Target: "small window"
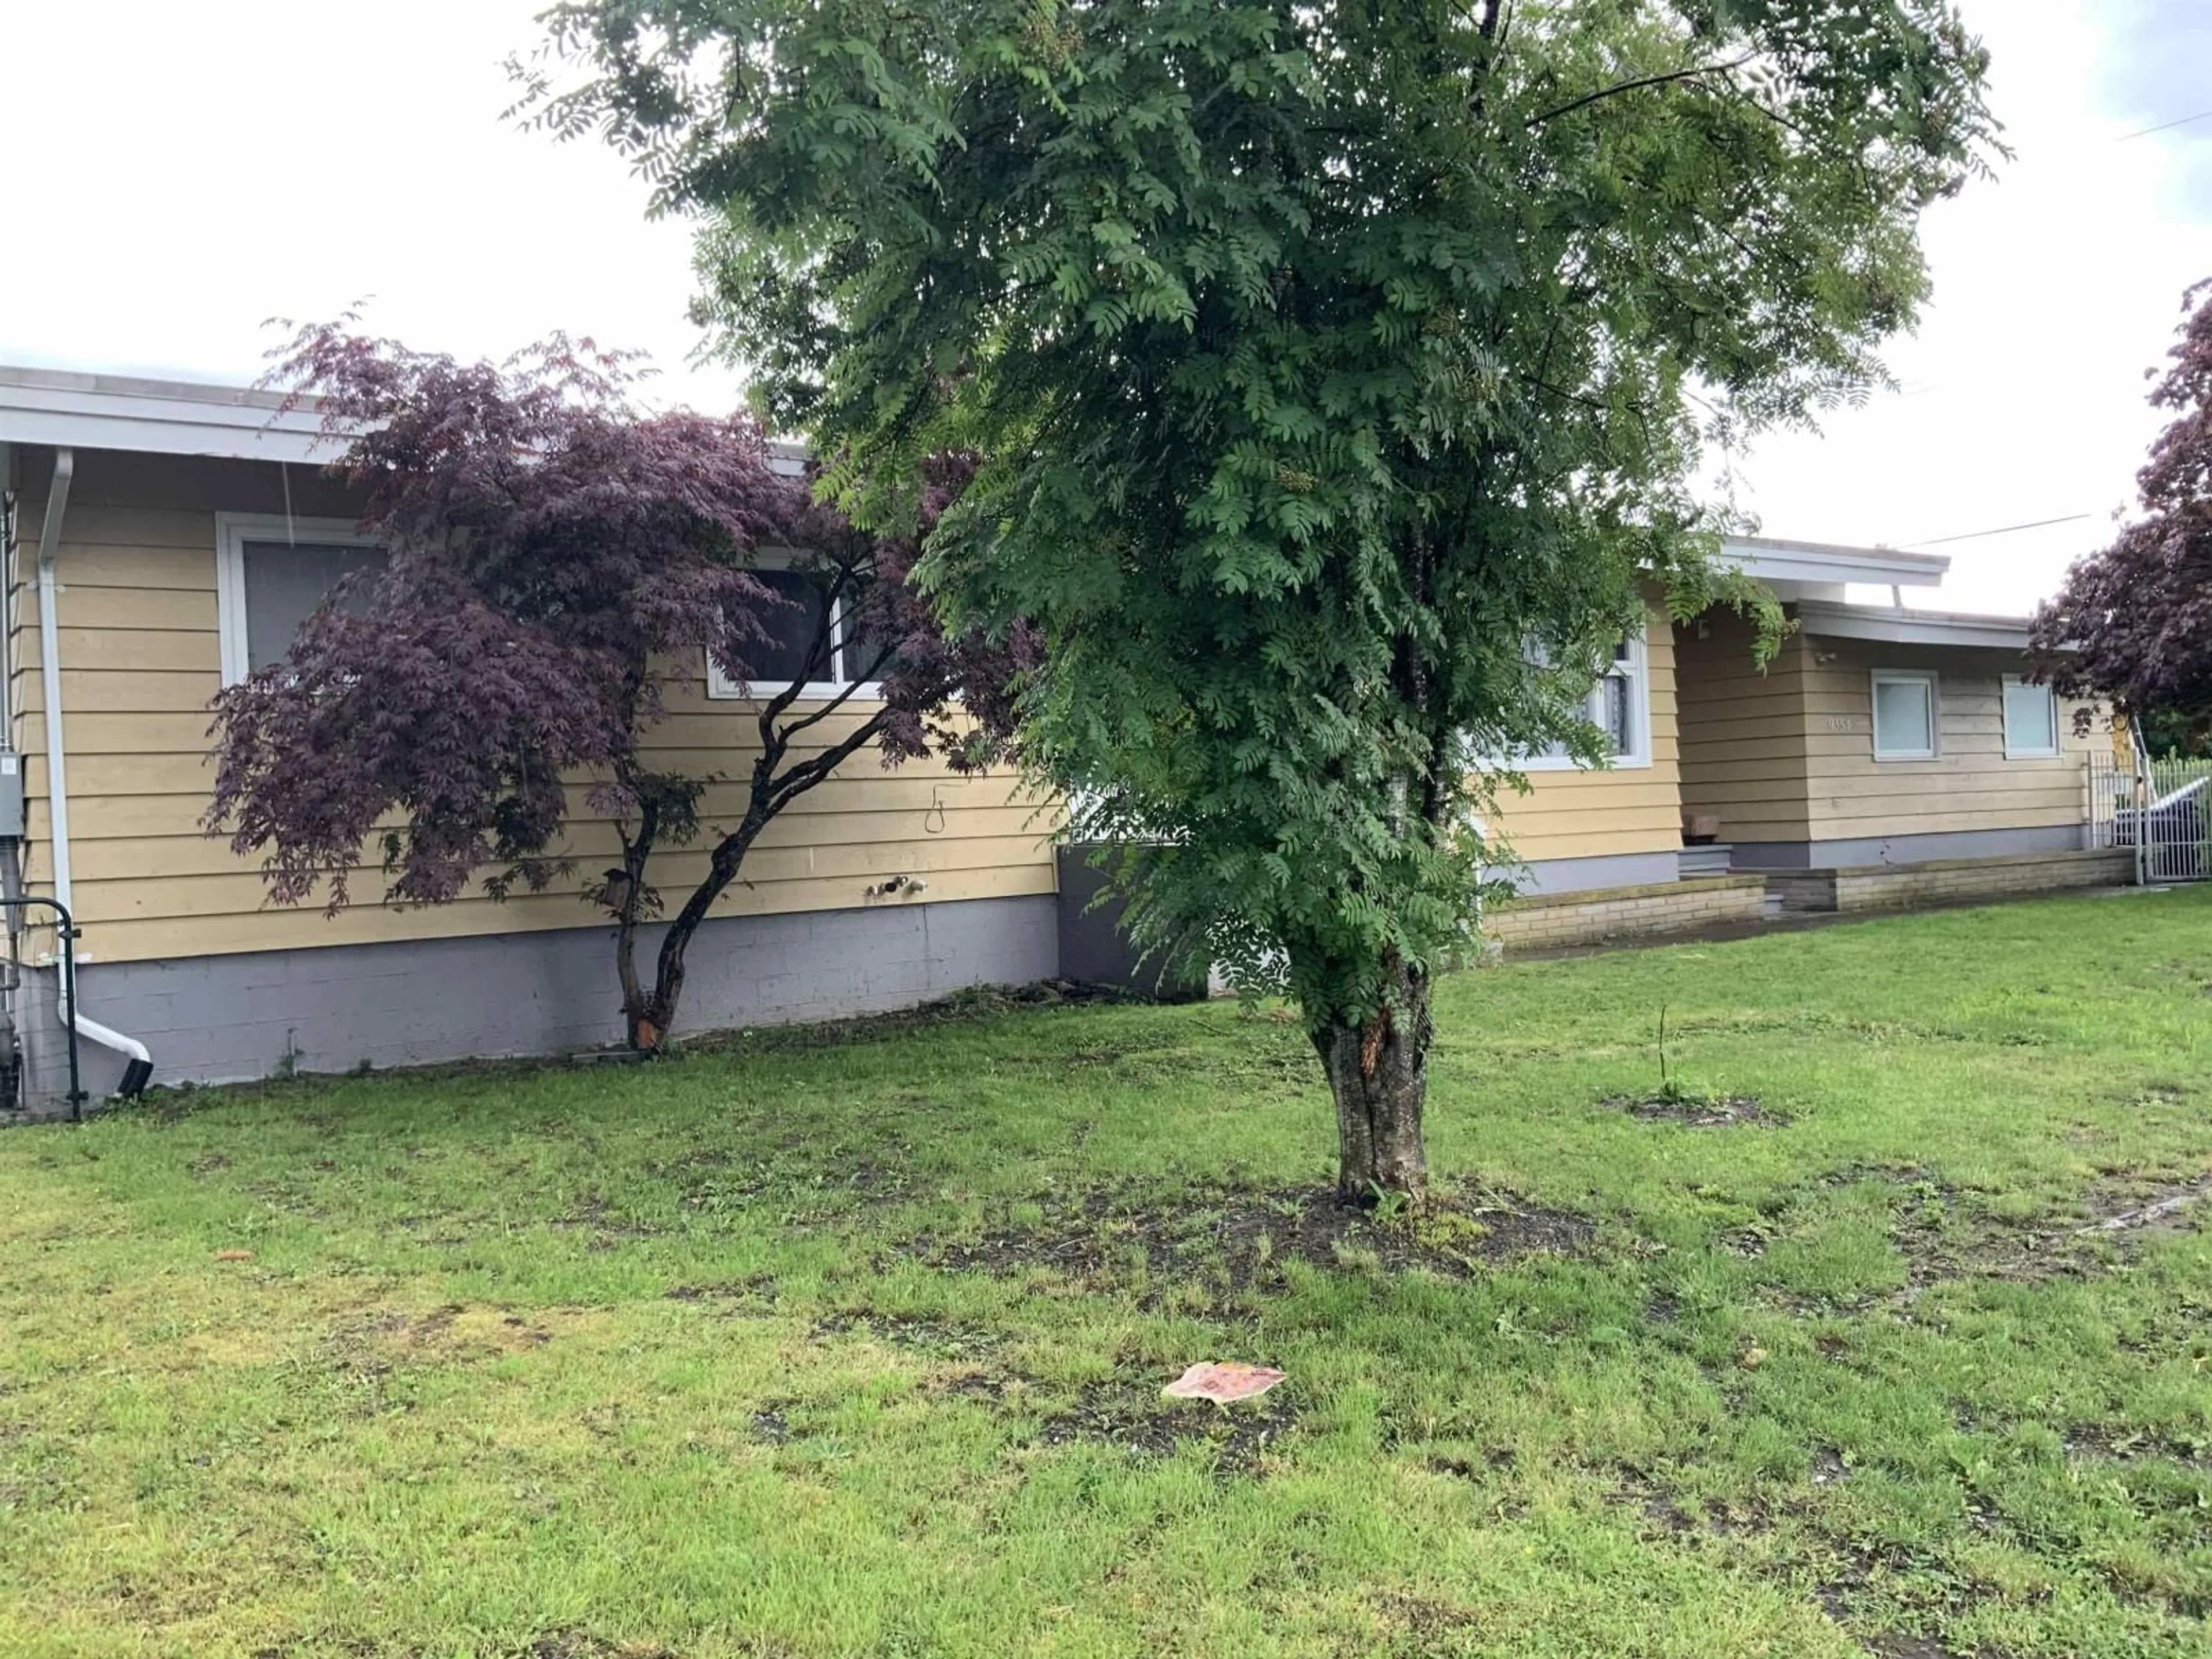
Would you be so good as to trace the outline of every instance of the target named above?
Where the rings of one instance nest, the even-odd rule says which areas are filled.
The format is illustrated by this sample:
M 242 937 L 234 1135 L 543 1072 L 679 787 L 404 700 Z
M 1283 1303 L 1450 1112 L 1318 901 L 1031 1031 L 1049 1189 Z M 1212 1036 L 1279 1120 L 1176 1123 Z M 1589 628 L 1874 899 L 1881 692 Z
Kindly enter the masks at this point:
M 747 652 L 755 677 L 746 683 L 733 682 L 708 656 L 706 665 L 708 697 L 720 701 L 772 696 L 799 680 L 809 696 L 830 696 L 846 688 L 852 677 L 874 668 L 876 655 L 848 626 L 848 604 L 841 599 L 830 620 L 826 648 L 821 648 L 823 611 L 830 584 L 829 574 L 801 568 L 769 566 L 753 569 L 754 576 L 786 603 L 764 607 L 760 621 L 769 638 L 753 641 Z
M 2058 718 L 2054 693 L 2050 686 L 2028 683 L 2018 676 L 2004 676 L 2002 683 L 2004 738 L 2007 757 L 2049 757 L 2060 754 Z
M 383 568 L 388 556 L 374 539 L 342 523 L 222 514 L 218 523 L 218 618 L 223 684 L 236 684 L 251 673 L 282 660 L 306 621 L 349 575 Z M 343 602 L 348 609 L 365 613 L 371 597 L 358 585 Z
M 1938 752 L 1939 684 L 1935 673 L 1914 671 L 1876 671 L 1873 676 L 1872 692 L 1875 757 L 1879 760 L 1921 760 L 1936 758 Z
M 1650 764 L 1648 654 L 1644 639 L 1632 635 L 1616 642 L 1610 661 L 1589 694 L 1584 716 L 1601 732 L 1602 746 L 1617 767 L 1638 767 Z M 1557 742 L 1520 763 L 1523 769 L 1565 769 L 1577 765 L 1564 742 Z

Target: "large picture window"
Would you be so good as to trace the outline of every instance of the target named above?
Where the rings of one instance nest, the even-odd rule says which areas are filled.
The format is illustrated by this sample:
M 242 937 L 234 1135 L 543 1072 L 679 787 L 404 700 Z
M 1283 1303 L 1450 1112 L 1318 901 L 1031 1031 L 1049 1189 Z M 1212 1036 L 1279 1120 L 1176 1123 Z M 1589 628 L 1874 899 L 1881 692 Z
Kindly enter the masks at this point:
M 218 625 L 223 684 L 237 684 L 252 672 L 282 659 L 303 624 L 347 575 L 382 568 L 388 556 L 376 541 L 346 521 L 288 519 L 280 515 L 220 514 L 217 520 Z M 366 608 L 368 596 L 357 592 L 346 602 L 356 610 Z
M 1877 670 L 1872 675 L 1872 720 L 1875 757 L 1878 760 L 1929 760 L 1939 756 L 1940 704 L 1937 675 L 1929 672 Z
M 805 696 L 832 696 L 877 666 L 880 653 L 854 626 L 842 597 L 836 605 L 824 645 L 822 619 L 832 580 L 830 574 L 790 564 L 767 563 L 753 569 L 754 577 L 787 602 L 765 607 L 759 619 L 769 638 L 753 642 L 747 653 L 754 678 L 743 683 L 731 679 L 708 655 L 706 665 L 708 696 L 720 701 L 774 696 L 796 681 L 804 682 Z M 860 695 L 869 695 L 871 685 L 860 684 Z

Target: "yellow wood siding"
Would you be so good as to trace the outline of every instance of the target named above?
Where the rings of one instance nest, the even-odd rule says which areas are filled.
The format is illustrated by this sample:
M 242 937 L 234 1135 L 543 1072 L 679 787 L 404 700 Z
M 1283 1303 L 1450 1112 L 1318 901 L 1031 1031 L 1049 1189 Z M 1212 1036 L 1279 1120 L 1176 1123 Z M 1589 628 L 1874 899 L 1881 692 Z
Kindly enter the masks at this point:
M 1802 841 L 1808 837 L 1807 738 L 1803 706 L 1806 660 L 1802 637 L 1792 636 L 1763 672 L 1754 662 L 1754 628 L 1732 611 L 1713 611 L 1680 628 L 1676 635 L 1682 811 L 1717 817 L 1723 842 Z
M 1503 792 L 1498 815 L 1513 856 L 1524 862 L 1670 851 L 1680 848 L 1678 730 L 1674 647 L 1672 631 L 1662 615 L 1650 614 L 1645 629 L 1650 690 L 1652 760 L 1649 766 L 1528 772 L 1528 793 Z
M 1808 659 L 1805 690 L 1808 797 L 1813 839 L 1832 840 L 1997 829 L 2063 827 L 2087 819 L 2086 753 L 2102 738 L 2074 735 L 2071 705 L 2058 711 L 2062 754 L 2054 757 L 2007 757 L 2004 745 L 2001 678 L 2021 665 L 2014 653 L 1869 642 L 1815 636 L 1802 642 Z M 1929 761 L 1878 761 L 1874 757 L 1871 676 L 1876 668 L 1931 671 L 1938 674 L 1939 755 Z
M 88 960 L 125 960 L 605 924 L 568 889 L 497 903 L 477 896 L 433 909 L 385 908 L 381 872 L 364 869 L 354 884 L 355 908 L 327 919 L 316 903 L 298 909 L 268 907 L 257 867 L 200 829 L 210 791 L 206 704 L 220 685 L 215 514 L 284 512 L 288 482 L 276 465 L 81 451 L 58 555 L 58 622 L 75 898 Z M 1055 887 L 1047 817 L 1001 777 L 962 780 L 933 761 L 888 769 L 864 752 L 770 827 L 716 913 L 758 914 L 1049 893 Z M 52 866 L 35 593 L 30 590 L 46 484 L 45 456 L 27 451 L 14 580 L 11 692 L 31 800 L 26 874 L 34 890 L 51 890 Z M 655 731 L 652 753 L 659 764 L 742 778 L 750 764 L 753 716 L 747 705 L 707 699 L 702 660 L 695 677 L 669 688 L 670 717 Z M 289 506 L 302 517 L 351 517 L 331 483 L 311 469 L 289 468 Z M 612 861 L 613 825 L 587 816 L 576 823 L 562 851 L 590 872 Z M 696 844 L 657 860 L 657 878 L 672 892 L 703 871 L 707 854 Z M 738 784 L 711 787 L 703 806 L 709 824 L 742 811 Z M 874 898 L 865 890 L 896 872 L 924 878 L 924 894 Z M 833 742 L 860 717 L 845 713 L 817 729 L 822 743 Z

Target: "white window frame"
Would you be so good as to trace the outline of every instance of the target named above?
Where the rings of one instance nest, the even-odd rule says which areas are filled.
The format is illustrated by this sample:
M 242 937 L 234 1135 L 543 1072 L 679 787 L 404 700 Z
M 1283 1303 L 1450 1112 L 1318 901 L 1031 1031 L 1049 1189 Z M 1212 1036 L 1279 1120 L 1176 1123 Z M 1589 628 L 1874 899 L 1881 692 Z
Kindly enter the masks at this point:
M 702 647 L 706 678 L 706 695 L 709 700 L 756 702 L 774 698 L 788 689 L 788 680 L 733 682 Z M 882 692 L 880 681 L 853 682 L 834 679 L 806 682 L 800 691 L 801 699 L 824 700 L 848 693 L 848 701 L 881 700 Z M 805 555 L 781 550 L 764 550 L 755 557 L 753 568 L 763 570 L 787 570 L 805 565 Z M 833 605 L 831 624 L 832 667 L 841 672 L 843 666 L 846 599 L 841 595 Z
M 1584 700 L 1583 718 L 1603 729 L 1602 682 L 1618 671 L 1629 681 L 1631 718 L 1635 729 L 1636 746 L 1632 752 L 1613 757 L 1607 769 L 1642 769 L 1654 765 L 1648 623 L 1644 630 L 1625 635 L 1629 649 L 1626 660 L 1611 660 Z M 1571 755 L 1532 755 L 1507 764 L 1510 769 L 1525 772 L 1589 770 L 1587 764 Z
M 218 628 L 222 684 L 227 688 L 241 683 L 250 676 L 252 664 L 246 601 L 245 546 L 248 542 L 378 548 L 385 545 L 379 537 L 362 532 L 354 520 L 270 514 L 219 513 L 216 515 Z
M 1924 762 L 1942 758 L 1942 714 L 1941 680 L 1938 672 L 1911 669 L 1876 669 L 1871 672 L 1869 682 L 1869 715 L 1870 741 L 1875 762 Z M 1880 688 L 1886 684 L 1907 684 L 1924 686 L 1928 696 L 1929 746 L 1923 749 L 1884 748 L 1880 721 Z
M 2000 697 L 2004 739 L 2004 752 L 2008 759 L 2060 757 L 2063 751 L 2059 709 L 2054 689 L 2048 684 L 2035 684 L 2019 674 L 2001 675 Z M 2015 742 L 2011 718 L 2011 697 L 2014 690 L 2040 692 L 2050 708 L 2050 746 L 2025 746 Z

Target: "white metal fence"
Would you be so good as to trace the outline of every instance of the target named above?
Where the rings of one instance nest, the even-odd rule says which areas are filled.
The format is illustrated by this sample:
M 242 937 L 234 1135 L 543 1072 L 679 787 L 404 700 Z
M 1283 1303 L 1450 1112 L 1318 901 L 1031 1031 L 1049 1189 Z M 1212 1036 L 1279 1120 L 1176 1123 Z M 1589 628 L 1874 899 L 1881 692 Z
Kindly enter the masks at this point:
M 2149 884 L 2212 879 L 2212 759 L 2121 760 L 2100 753 L 2092 755 L 2089 775 L 2091 845 L 2100 848 L 2126 848 L 2136 849 L 2139 879 Z

